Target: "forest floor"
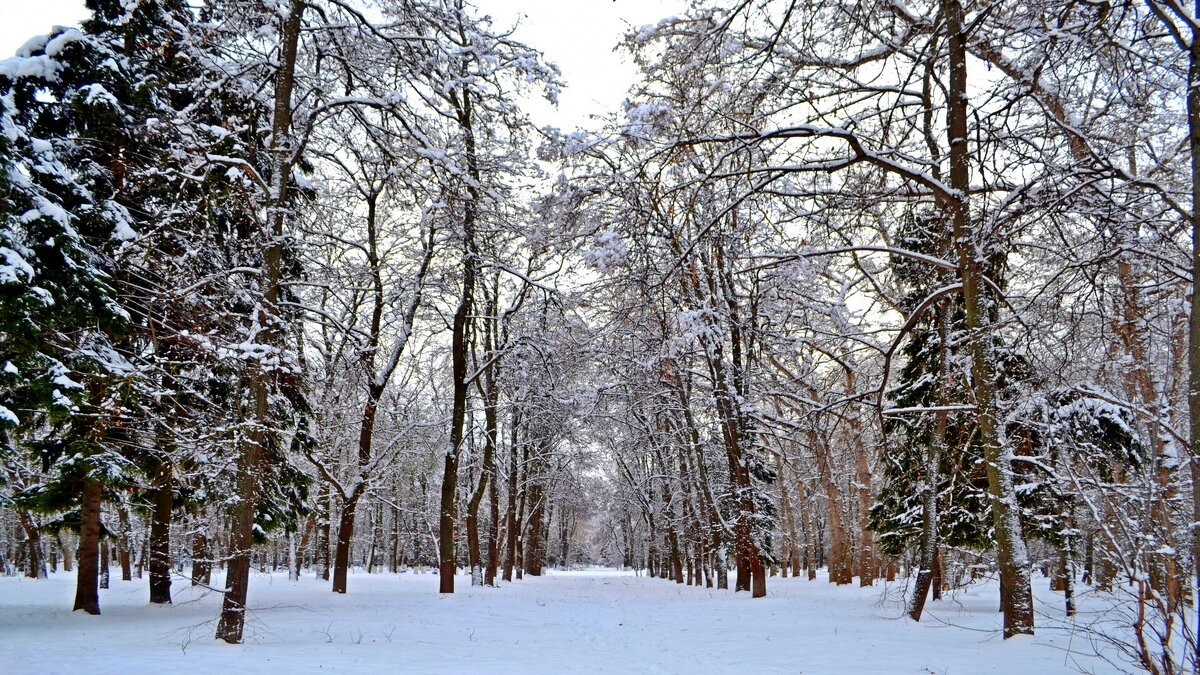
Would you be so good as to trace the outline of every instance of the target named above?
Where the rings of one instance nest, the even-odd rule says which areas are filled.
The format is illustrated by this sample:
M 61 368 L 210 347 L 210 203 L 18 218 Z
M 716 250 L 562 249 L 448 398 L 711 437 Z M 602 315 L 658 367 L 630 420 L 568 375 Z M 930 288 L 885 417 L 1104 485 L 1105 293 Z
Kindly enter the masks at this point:
M 920 625 L 902 616 L 903 584 L 837 587 L 819 580 L 771 578 L 768 598 L 686 586 L 612 570 L 557 572 L 494 588 L 470 588 L 468 577 L 460 577 L 455 595 L 439 596 L 435 574 L 352 574 L 347 595 L 331 594 L 328 584 L 310 575 L 291 583 L 285 573 L 253 576 L 245 645 L 231 646 L 212 639 L 220 597 L 175 580 L 174 606 L 149 606 L 146 580 L 119 582 L 119 572 L 110 589 L 101 591 L 102 617 L 72 613 L 73 574 L 61 572 L 44 581 L 0 577 L 0 662 L 24 672 L 65 673 L 151 672 L 556 673 L 1017 673 L 1122 672 L 1096 654 L 1104 645 L 1062 622 L 1062 595 L 1049 592 L 1045 580 L 1036 577 L 1039 635 L 1003 641 L 999 634 L 998 591 L 993 583 L 975 584 L 928 606 Z M 1083 625 L 1102 600 L 1083 597 L 1078 622 Z

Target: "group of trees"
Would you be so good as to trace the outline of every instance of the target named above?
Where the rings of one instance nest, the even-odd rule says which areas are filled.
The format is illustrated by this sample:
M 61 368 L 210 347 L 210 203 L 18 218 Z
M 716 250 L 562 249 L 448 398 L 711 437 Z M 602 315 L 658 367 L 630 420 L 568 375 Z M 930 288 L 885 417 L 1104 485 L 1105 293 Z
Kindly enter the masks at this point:
M 479 569 L 482 532 L 491 584 L 505 551 L 504 577 L 518 564 L 538 574 L 544 541 L 543 518 L 564 465 L 557 455 L 586 399 L 561 396 L 576 374 L 549 331 L 567 331 L 574 320 L 549 278 L 562 265 L 563 250 L 543 237 L 521 196 L 538 174 L 529 149 L 535 134 L 517 101 L 534 90 L 555 96 L 557 70 L 463 2 L 389 2 L 366 7 L 335 1 L 181 3 L 93 0 L 84 26 L 33 39 L 0 65 L 3 173 L 2 310 L 4 503 L 22 531 L 21 560 L 33 576 L 45 575 L 46 533 L 68 566 L 78 548 L 77 609 L 99 614 L 98 579 L 118 550 L 125 577 L 148 566 L 152 602 L 169 602 L 173 563 L 189 562 L 192 583 L 209 583 L 214 563 L 225 570 L 219 638 L 240 642 L 251 566 L 280 553 L 298 576 L 303 556 L 333 575 L 333 590 L 345 593 L 357 522 L 373 528 L 371 561 L 389 559 L 374 546 L 391 527 L 390 562 L 454 564 L 465 509 L 472 568 Z M 429 530 L 430 496 L 441 485 L 441 532 Z M 429 472 L 432 457 L 445 457 L 444 476 Z
M 1193 455 L 1198 300 L 1194 297 L 1197 120 L 1196 12 L 1174 2 L 824 2 L 751 0 L 695 4 L 688 13 L 630 33 L 624 43 L 644 74 L 610 135 L 570 139 L 561 152 L 575 179 L 554 196 L 560 219 L 589 218 L 603 281 L 593 308 L 607 352 L 611 452 L 627 499 L 608 518 L 645 539 L 649 567 L 674 580 L 724 585 L 727 565 L 737 567 L 739 588 L 765 593 L 765 576 L 827 565 L 831 582 L 868 584 L 904 563 L 910 571 L 909 615 L 920 620 L 926 597 L 989 568 L 999 573 L 1005 637 L 1035 630 L 1030 571 L 1040 565 L 1064 593 L 1069 614 L 1075 575 L 1127 599 L 1131 657 L 1147 669 L 1170 672 L 1194 662 L 1197 483 Z
M 458 567 L 486 586 L 574 559 L 635 567 L 677 581 L 767 594 L 768 577 L 828 569 L 830 582 L 866 584 L 908 572 L 910 616 L 919 621 L 927 596 L 990 571 L 999 574 L 1005 637 L 1034 632 L 1030 571 L 1041 564 L 1070 603 L 1077 573 L 1128 608 L 1132 658 L 1164 673 L 1194 662 L 1200 493 L 1191 446 L 1200 430 L 1200 303 L 1192 293 L 1200 218 L 1200 15 L 1173 0 L 1014 3 L 770 0 L 695 3 L 687 13 L 629 33 L 622 46 L 643 72 L 621 113 L 589 133 L 534 128 L 523 111 L 524 96 L 557 94 L 558 70 L 462 0 L 207 2 L 89 0 L 90 21 L 31 41 L 0 66 L 0 324 L 0 423 L 6 531 L 21 532 L 21 562 L 37 576 L 48 548 L 79 567 L 76 608 L 98 614 L 97 580 L 116 550 L 124 571 L 149 567 L 152 602 L 169 602 L 173 564 L 199 584 L 225 568 L 219 638 L 240 642 L 251 565 L 311 566 L 344 594 L 351 566 L 438 565 L 441 592 L 452 592 Z

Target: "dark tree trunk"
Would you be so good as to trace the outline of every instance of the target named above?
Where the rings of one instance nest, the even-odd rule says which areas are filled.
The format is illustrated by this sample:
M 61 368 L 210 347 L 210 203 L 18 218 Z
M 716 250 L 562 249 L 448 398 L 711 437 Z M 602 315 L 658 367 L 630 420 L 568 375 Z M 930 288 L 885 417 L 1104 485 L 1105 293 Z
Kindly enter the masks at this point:
M 119 520 L 121 531 L 119 550 L 119 557 L 122 574 L 122 581 L 132 581 L 131 558 L 131 528 L 127 509 L 123 506 L 118 509 Z
M 531 506 L 524 549 L 524 568 L 526 573 L 532 576 L 541 576 L 544 557 L 544 533 L 543 520 L 545 513 L 545 503 L 543 487 L 535 482 L 528 487 Z
M 950 139 L 949 178 L 954 194 L 942 200 L 952 219 L 953 240 L 957 251 L 966 326 L 970 340 L 973 394 L 975 399 L 978 441 L 983 451 L 991 501 L 1004 613 L 1004 637 L 1034 633 L 1033 602 L 1023 538 L 1016 510 L 1016 497 L 1011 464 L 1000 446 L 995 407 L 995 375 L 990 347 L 992 336 L 992 321 L 985 276 L 985 262 L 980 258 L 988 243 L 979 240 L 971 224 L 968 197 L 971 189 L 968 160 L 968 138 L 967 32 L 961 0 L 943 0 L 949 59 L 949 78 L 947 116 L 947 132 Z
M 95 479 L 89 477 L 84 479 L 83 483 L 76 592 L 73 611 L 82 610 L 89 614 L 100 615 L 98 590 L 100 526 L 100 515 L 102 492 L 102 485 Z
M 334 561 L 332 591 L 336 593 L 346 593 L 348 572 L 353 529 L 359 497 L 356 493 L 344 504 L 339 524 Z
M 18 520 L 26 536 L 27 553 L 26 564 L 26 576 L 30 578 L 39 578 L 43 579 L 47 577 L 47 571 L 45 563 L 42 557 L 41 538 L 31 515 L 27 511 L 17 510 Z
M 1192 262 L 1191 269 L 1192 287 L 1189 300 L 1188 345 L 1188 394 L 1190 465 L 1192 501 L 1192 522 L 1200 522 L 1200 295 L 1196 280 L 1200 278 L 1200 25 L 1193 20 L 1189 46 L 1188 86 L 1186 98 L 1191 166 L 1191 214 Z M 1200 595 L 1200 527 L 1192 527 L 1192 556 L 1195 590 Z M 1196 602 L 1196 611 L 1200 616 L 1200 602 Z M 1193 18 L 1200 11 L 1193 10 Z
M 196 585 L 200 584 L 209 585 L 211 581 L 211 563 L 209 559 L 210 553 L 208 549 L 208 542 L 206 534 L 203 531 L 196 533 L 193 539 L 193 553 L 192 551 L 193 562 L 191 584 Z
M 510 464 L 508 477 L 505 534 L 507 541 L 505 547 L 506 551 L 502 577 L 504 581 L 512 582 L 513 578 L 520 523 L 517 511 L 518 501 L 518 483 L 521 464 L 519 460 L 520 414 L 514 410 L 512 420 L 510 455 Z
M 468 347 L 472 327 L 471 310 L 474 302 L 475 282 L 479 262 L 475 239 L 475 224 L 480 196 L 478 192 L 480 177 L 473 124 L 473 94 L 464 86 L 459 92 L 456 105 L 457 122 L 463 135 L 468 177 L 463 212 L 463 241 L 462 258 L 463 276 L 460 301 L 453 318 L 451 354 L 452 358 L 453 391 L 450 441 L 445 453 L 439 520 L 440 577 L 438 590 L 443 593 L 454 593 L 454 574 L 457 568 L 456 550 L 458 466 L 463 438 L 467 404 L 468 384 Z
M 291 0 L 282 26 L 279 68 L 274 77 L 274 96 L 269 153 L 271 190 L 268 206 L 269 219 L 268 244 L 264 253 L 263 292 L 259 309 L 268 315 L 268 326 L 259 337 L 264 344 L 277 347 L 281 341 L 278 329 L 270 325 L 277 307 L 283 270 L 284 225 L 288 214 L 290 180 L 295 149 L 291 141 L 292 95 L 302 21 L 307 4 L 305 0 Z M 232 644 L 241 644 L 244 626 L 256 505 L 259 497 L 259 481 L 267 430 L 272 424 L 269 402 L 270 386 L 267 372 L 257 372 L 250 377 L 249 388 L 253 395 L 255 428 L 240 445 L 237 469 L 237 493 L 239 500 L 234 510 L 229 545 L 229 561 L 221 613 L 215 637 Z
M 168 463 L 159 463 L 154 476 L 153 503 L 149 542 L 149 578 L 150 602 L 158 604 L 171 604 L 171 576 L 170 529 L 173 502 L 172 469 Z

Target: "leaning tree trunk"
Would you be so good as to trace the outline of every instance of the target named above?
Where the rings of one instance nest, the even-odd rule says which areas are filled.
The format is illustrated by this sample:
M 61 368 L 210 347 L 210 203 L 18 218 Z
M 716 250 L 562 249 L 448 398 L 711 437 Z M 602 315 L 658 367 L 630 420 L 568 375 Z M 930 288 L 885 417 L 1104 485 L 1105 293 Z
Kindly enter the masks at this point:
M 486 425 L 483 465 L 479 480 L 468 502 L 467 508 L 466 525 L 468 544 L 468 561 L 471 578 L 471 586 L 484 585 L 484 574 L 482 562 L 479 532 L 479 511 L 484 496 L 493 477 L 493 469 L 495 441 L 495 413 L 493 407 L 485 411 Z
M 23 510 L 16 510 L 18 520 L 25 533 L 28 553 L 26 577 L 44 579 L 48 577 L 46 565 L 42 555 L 40 534 L 30 514 Z
M 480 480 L 469 501 L 467 517 L 468 553 L 472 585 L 494 585 L 495 568 L 496 492 L 497 477 L 495 454 L 498 438 L 498 423 L 497 416 L 498 394 L 496 380 L 498 365 L 496 357 L 497 343 L 497 288 L 489 288 L 485 282 L 486 315 L 490 320 L 485 324 L 484 337 L 484 356 L 486 364 L 479 384 L 484 401 L 485 431 L 485 445 Z M 488 555 L 487 570 L 483 570 L 479 531 L 479 510 L 486 492 L 491 498 L 491 516 L 487 543 Z

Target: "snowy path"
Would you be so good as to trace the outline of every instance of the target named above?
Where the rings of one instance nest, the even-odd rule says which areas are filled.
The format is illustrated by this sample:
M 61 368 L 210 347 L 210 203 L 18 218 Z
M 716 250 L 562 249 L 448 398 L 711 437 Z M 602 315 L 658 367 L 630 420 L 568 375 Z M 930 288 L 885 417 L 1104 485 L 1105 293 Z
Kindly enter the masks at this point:
M 177 580 L 174 607 L 149 607 L 145 581 L 113 582 L 111 590 L 101 592 L 102 617 L 70 614 L 74 578 L 61 572 L 43 583 L 17 578 L 0 578 L 0 664 L 25 664 L 22 671 L 103 673 L 124 671 L 251 672 L 654 673 L 1015 673 L 1120 672 L 1100 659 L 1067 656 L 1066 646 L 1089 653 L 1091 642 L 1063 631 L 1044 631 L 1036 638 L 1003 642 L 995 631 L 1000 620 L 995 589 L 984 585 L 930 606 L 928 619 L 919 625 L 901 617 L 898 604 L 881 601 L 883 588 L 834 587 L 822 581 L 771 579 L 769 597 L 759 600 L 610 571 L 558 573 L 493 589 L 471 589 L 465 576 L 455 596 L 438 596 L 434 575 L 352 575 L 347 596 L 338 596 L 310 576 L 295 584 L 280 576 L 257 575 L 251 582 L 251 613 L 245 645 L 229 646 L 211 639 L 219 598 L 213 593 L 201 595 Z M 1041 611 L 1054 614 L 1060 596 L 1043 591 Z

